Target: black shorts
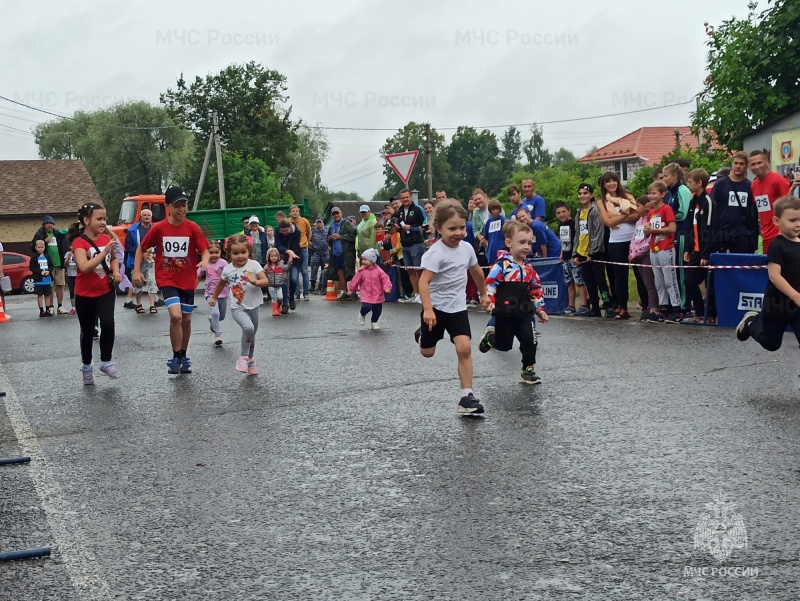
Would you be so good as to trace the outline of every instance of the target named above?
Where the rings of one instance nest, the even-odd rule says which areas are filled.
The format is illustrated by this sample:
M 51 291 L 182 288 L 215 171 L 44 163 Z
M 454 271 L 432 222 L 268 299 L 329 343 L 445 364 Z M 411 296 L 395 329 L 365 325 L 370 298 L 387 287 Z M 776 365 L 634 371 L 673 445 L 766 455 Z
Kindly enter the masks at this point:
M 35 284 L 34 288 L 35 290 L 36 296 L 48 296 L 52 295 L 52 285 L 48 284 L 48 285 Z
M 163 286 L 161 290 L 164 300 L 165 307 L 169 308 L 174 305 L 180 305 L 181 313 L 186 314 L 191 314 L 194 309 L 194 303 L 195 291 L 179 289 L 172 286 Z
M 468 314 L 466 310 L 454 313 L 447 313 L 434 308 L 434 312 L 436 317 L 436 324 L 431 331 L 421 316 L 420 348 L 426 349 L 435 347 L 438 342 L 443 339 L 446 331 L 450 336 L 451 343 L 456 336 L 464 335 L 471 339 L 471 332 Z

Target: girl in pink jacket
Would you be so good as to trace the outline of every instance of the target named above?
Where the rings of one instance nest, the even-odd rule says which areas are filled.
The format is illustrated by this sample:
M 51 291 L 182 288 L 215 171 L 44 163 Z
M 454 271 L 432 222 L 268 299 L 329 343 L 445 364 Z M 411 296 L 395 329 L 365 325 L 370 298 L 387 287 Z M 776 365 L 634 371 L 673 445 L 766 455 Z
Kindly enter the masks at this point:
M 371 312 L 371 330 L 379 330 L 378 320 L 382 312 L 382 305 L 385 299 L 384 293 L 391 293 L 392 286 L 387 274 L 376 264 L 378 260 L 378 252 L 371 248 L 364 251 L 361 255 L 361 266 L 349 283 L 349 293 L 354 293 L 360 289 L 361 305 L 359 319 L 359 325 L 364 327 L 366 315 Z

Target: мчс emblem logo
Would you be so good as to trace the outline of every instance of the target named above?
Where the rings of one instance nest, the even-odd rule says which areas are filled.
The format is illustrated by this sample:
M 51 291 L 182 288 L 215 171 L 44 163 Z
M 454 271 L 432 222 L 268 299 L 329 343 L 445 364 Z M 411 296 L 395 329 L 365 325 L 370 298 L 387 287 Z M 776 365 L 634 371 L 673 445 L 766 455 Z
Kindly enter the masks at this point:
M 721 492 L 714 501 L 705 504 L 706 512 L 702 513 L 695 528 L 694 538 L 695 548 L 708 551 L 714 558 L 720 562 L 726 561 L 734 549 L 747 548 L 747 532 L 742 515 L 734 511 L 736 504 L 724 500 Z

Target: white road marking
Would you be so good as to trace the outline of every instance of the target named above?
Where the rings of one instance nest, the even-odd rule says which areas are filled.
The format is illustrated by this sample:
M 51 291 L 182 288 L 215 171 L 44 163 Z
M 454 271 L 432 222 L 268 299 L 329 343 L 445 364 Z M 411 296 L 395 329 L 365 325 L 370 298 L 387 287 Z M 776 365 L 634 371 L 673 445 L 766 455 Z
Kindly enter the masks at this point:
M 23 455 L 30 456 L 32 461 L 26 467 L 37 492 L 46 515 L 54 540 L 79 599 L 88 601 L 112 599 L 107 583 L 98 575 L 97 562 L 89 542 L 75 524 L 75 520 L 68 517 L 76 514 L 69 505 L 60 486 L 54 477 L 47 460 L 26 416 L 23 408 L 16 396 L 2 364 L 0 364 L 0 390 L 7 392 L 4 401 L 5 409 Z M 42 546 L 46 546 L 44 540 Z

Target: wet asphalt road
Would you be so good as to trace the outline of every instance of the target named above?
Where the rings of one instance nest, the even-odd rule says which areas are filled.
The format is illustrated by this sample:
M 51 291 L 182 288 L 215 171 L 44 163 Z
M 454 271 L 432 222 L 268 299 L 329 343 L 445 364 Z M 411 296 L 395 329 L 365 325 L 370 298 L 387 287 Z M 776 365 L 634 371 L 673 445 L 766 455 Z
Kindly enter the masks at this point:
M 11 297 L 7 307 L 13 322 L 0 325 L 0 407 L 0 456 L 33 455 L 30 465 L 0 466 L 0 551 L 53 545 L 52 558 L 0 564 L 0 600 L 207 599 L 799 599 L 800 487 L 798 352 L 790 334 L 780 352 L 769 354 L 753 343 L 736 343 L 731 330 L 557 317 L 542 327 L 537 367 L 544 384 L 532 388 L 518 383 L 519 352 L 475 354 L 475 390 L 486 406 L 485 418 L 461 418 L 455 412 L 457 385 L 453 346 L 443 342 L 431 361 L 418 356 L 411 334 L 418 320 L 418 306 L 387 305 L 378 332 L 358 330 L 355 303 L 304 302 L 295 315 L 274 319 L 263 312 L 257 352 L 262 374 L 254 379 L 234 372 L 240 330 L 229 317 L 224 323 L 225 346 L 214 349 L 201 300 L 190 350 L 196 373 L 178 377 L 166 375 L 167 318 L 118 309 L 116 354 L 123 376 L 114 382 L 99 376 L 96 387 L 81 387 L 75 317 L 37 318 L 33 297 Z M 694 545 L 695 525 L 719 492 L 735 504 L 747 528 L 748 547 L 733 549 L 725 565 Z M 481 332 L 485 316 L 472 313 L 473 332 Z M 721 567 L 741 567 L 739 574 L 710 572 Z M 686 571 L 706 567 L 705 575 Z

